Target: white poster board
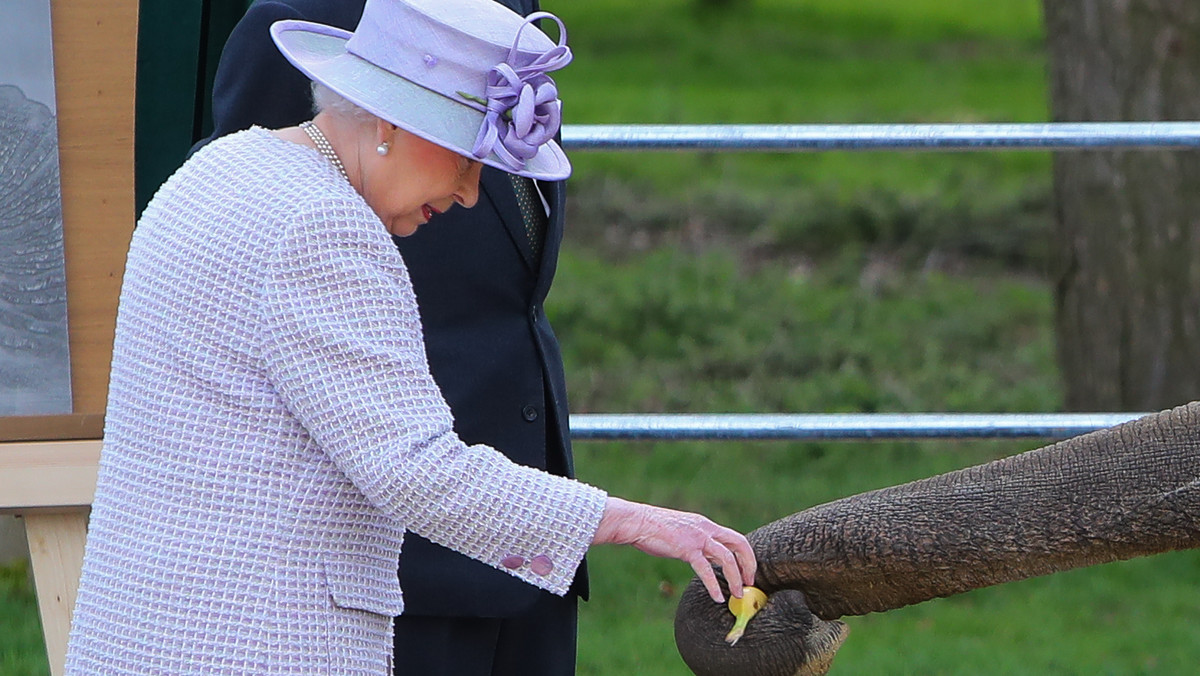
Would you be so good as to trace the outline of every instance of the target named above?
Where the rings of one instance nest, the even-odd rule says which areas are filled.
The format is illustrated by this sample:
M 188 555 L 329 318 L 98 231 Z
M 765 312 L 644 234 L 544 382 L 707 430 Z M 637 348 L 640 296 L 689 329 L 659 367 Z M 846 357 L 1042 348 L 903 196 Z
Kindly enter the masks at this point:
M 62 212 L 50 0 L 5 0 L 0 6 L 0 196 L 0 321 L 0 416 L 68 414 L 72 412 Z

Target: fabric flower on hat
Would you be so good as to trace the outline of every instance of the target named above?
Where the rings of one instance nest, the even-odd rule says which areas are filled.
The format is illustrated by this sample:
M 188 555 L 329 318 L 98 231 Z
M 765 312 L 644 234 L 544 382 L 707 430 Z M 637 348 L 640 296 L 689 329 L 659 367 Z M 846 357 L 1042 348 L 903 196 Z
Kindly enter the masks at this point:
M 555 83 L 548 73 L 566 66 L 573 59 L 570 50 L 565 44 L 565 31 L 560 24 L 560 43 L 555 47 L 539 55 L 530 63 L 520 66 L 512 66 L 517 54 L 516 43 L 507 61 L 494 66 L 488 73 L 484 100 L 459 92 L 463 96 L 486 106 L 485 117 L 472 150 L 474 156 L 481 159 L 494 152 L 503 162 L 516 170 L 523 169 L 527 160 L 537 155 L 539 147 L 555 137 L 561 126 L 561 103 Z M 544 13 L 527 17 L 528 22 Z
M 525 162 L 536 155 L 541 145 L 555 137 L 561 127 L 561 104 L 555 84 L 551 78 L 542 71 L 523 78 L 508 64 L 502 63 L 491 70 L 488 81 L 485 119 L 473 148 L 473 154 L 481 159 L 494 151 L 505 163 L 519 169 L 523 168 Z

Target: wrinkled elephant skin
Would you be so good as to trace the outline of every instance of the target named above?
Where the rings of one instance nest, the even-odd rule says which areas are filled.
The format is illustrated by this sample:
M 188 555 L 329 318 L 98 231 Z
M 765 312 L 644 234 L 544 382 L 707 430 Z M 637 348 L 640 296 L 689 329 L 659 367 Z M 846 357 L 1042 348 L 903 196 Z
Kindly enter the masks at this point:
M 1193 403 L 1005 459 L 906 484 L 860 494 L 808 509 L 763 526 L 749 535 L 760 561 L 756 584 L 770 595 L 766 607 L 751 621 L 743 638 L 732 648 L 722 641 L 734 618 L 722 606 L 712 603 L 695 579 L 684 592 L 676 614 L 675 633 L 681 656 L 697 676 L 806 676 L 825 673 L 847 630 L 836 618 L 888 610 L 983 587 L 1085 566 L 1200 546 L 1200 403 Z

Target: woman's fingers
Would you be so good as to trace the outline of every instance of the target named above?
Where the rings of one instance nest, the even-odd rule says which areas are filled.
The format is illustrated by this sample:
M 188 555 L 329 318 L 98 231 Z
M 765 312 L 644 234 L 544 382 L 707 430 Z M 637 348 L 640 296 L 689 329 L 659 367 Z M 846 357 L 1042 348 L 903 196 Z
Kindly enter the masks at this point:
M 698 551 L 683 557 L 691 566 L 714 601 L 720 603 L 725 601 L 715 570 L 716 565 L 721 568 L 732 595 L 738 597 L 743 595 L 744 585 L 753 583 L 754 565 L 753 552 L 740 534 L 721 528 L 722 532 L 705 538 Z M 743 565 L 748 555 L 749 568 Z
M 755 581 L 757 566 L 756 558 L 752 547 L 744 536 L 734 531 L 730 531 L 731 541 L 728 545 L 737 562 L 736 567 L 726 570 L 738 570 L 742 584 L 752 586 Z M 726 573 L 727 578 L 732 577 L 731 573 Z
M 715 602 L 720 603 L 724 602 L 724 597 L 722 593 L 713 568 L 708 559 L 703 554 L 697 553 L 687 559 L 693 570 L 704 585 L 710 596 Z
M 731 594 L 738 598 L 742 595 L 743 581 L 743 576 L 734 554 L 727 546 L 713 538 L 709 538 L 708 543 L 705 548 L 707 559 L 714 564 L 719 565 L 724 573 Z
M 751 546 L 744 536 L 728 528 L 718 527 L 719 531 L 706 541 L 704 551 L 706 560 L 712 564 L 720 565 L 731 594 L 738 597 L 742 596 L 744 586 L 755 584 L 756 560 Z

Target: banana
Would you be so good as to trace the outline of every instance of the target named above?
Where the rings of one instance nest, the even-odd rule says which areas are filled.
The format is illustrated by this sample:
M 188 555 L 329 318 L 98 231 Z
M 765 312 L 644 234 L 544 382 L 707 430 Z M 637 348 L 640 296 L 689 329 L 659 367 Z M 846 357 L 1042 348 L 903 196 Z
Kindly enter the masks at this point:
M 735 645 L 742 636 L 749 621 L 767 603 L 767 595 L 756 587 L 744 586 L 742 598 L 731 596 L 728 602 L 728 607 L 736 619 L 732 629 L 724 639 L 730 646 Z

